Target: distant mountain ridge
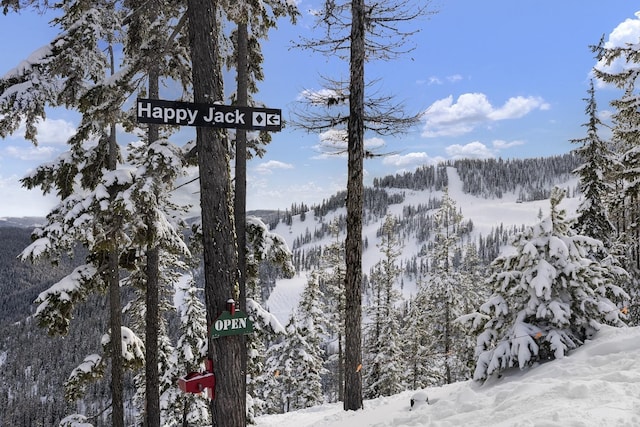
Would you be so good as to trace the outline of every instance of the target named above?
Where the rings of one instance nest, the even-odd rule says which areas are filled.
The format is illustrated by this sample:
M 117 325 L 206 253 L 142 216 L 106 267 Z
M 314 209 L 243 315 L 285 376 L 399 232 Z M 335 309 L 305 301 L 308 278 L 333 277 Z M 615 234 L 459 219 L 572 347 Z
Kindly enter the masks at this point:
M 0 227 L 7 227 L 30 228 L 34 228 L 38 226 L 45 223 L 46 219 L 45 217 L 0 217 Z

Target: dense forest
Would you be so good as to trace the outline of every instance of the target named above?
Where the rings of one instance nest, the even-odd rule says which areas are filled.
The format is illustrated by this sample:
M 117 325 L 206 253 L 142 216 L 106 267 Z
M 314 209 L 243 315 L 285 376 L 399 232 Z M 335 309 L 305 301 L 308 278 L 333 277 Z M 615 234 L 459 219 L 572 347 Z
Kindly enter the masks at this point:
M 49 337 L 32 316 L 36 307 L 34 303 L 38 294 L 69 273 L 82 257 L 79 253 L 73 258 L 64 257 L 56 268 L 44 260 L 35 264 L 20 261 L 17 257 L 30 242 L 31 228 L 24 223 L 22 227 L 0 227 L 0 238 L 3 243 L 0 258 L 0 295 L 2 340 L 0 350 L 0 362 L 3 368 L 0 374 L 0 401 L 3 405 L 2 425 L 52 425 L 67 413 L 79 410 L 92 414 L 100 414 L 108 405 L 109 397 L 108 384 L 102 380 L 92 386 L 86 398 L 73 404 L 65 401 L 63 385 L 70 373 L 86 355 L 98 351 L 101 331 L 105 328 L 105 298 L 99 295 L 76 310 L 68 335 L 63 337 Z M 447 185 L 445 169 L 451 164 L 443 164 L 436 167 L 424 167 L 401 177 L 387 177 L 375 181 L 378 187 L 366 188 L 365 223 L 378 224 L 377 237 L 384 235 L 384 220 L 390 205 L 402 205 L 402 216 L 396 219 L 392 234 L 405 242 L 414 241 L 422 249 L 418 253 L 402 259 L 399 283 L 414 282 L 427 274 L 432 267 L 429 256 L 434 250 L 434 240 L 439 228 L 435 214 L 442 206 L 441 192 Z M 318 220 L 314 229 L 294 238 L 292 248 L 292 261 L 297 273 L 323 269 L 334 242 L 332 236 L 344 234 L 344 193 L 339 193 L 319 205 L 292 204 L 292 210 L 251 212 L 260 215 L 273 229 L 291 225 L 292 221 L 305 222 L 307 217 Z M 526 169 L 533 177 L 542 168 L 549 170 L 543 183 L 537 180 L 534 188 L 565 182 L 575 164 L 570 155 L 556 158 L 503 162 L 493 160 L 460 162 L 462 180 L 480 170 L 487 176 L 513 176 Z M 478 258 L 478 269 L 485 269 L 511 237 L 523 228 L 496 227 L 489 235 L 479 237 L 474 243 Z M 259 300 L 266 301 L 283 273 L 280 269 L 265 260 L 258 268 Z M 528 185 L 512 188 L 512 179 L 494 180 L 487 178 L 477 194 L 492 198 Z M 324 393 L 328 399 L 335 398 L 336 371 L 323 374 Z M 410 189 L 424 190 L 425 199 L 416 205 L 406 204 L 403 194 Z M 473 219 L 463 219 L 455 231 L 462 239 L 473 231 Z M 178 335 L 178 323 L 172 311 L 168 315 L 169 335 L 175 340 Z M 364 278 L 367 292 L 370 297 L 377 272 L 367 271 Z M 329 280 L 320 280 L 323 298 L 329 304 L 332 293 L 325 288 Z M 132 376 L 129 372 L 126 395 L 130 400 L 135 392 Z M 456 268 L 464 261 L 462 249 L 457 249 L 458 253 L 452 258 Z M 203 286 L 203 276 L 196 273 L 195 280 L 199 287 Z M 434 182 L 423 178 L 429 174 L 442 177 Z M 126 419 L 133 420 L 135 415 L 130 408 Z M 365 241 L 365 247 L 374 246 L 374 242 Z M 94 423 L 101 426 L 98 416 Z
M 413 49 L 404 46 L 419 18 L 433 14 L 430 1 L 327 1 L 314 15 L 318 32 L 293 44 L 349 66 L 349 79 L 321 76 L 322 90 L 302 91 L 297 115 L 290 123 L 320 138 L 326 149 L 347 155 L 347 189 L 312 207 L 294 200 L 291 209 L 258 218 L 246 215 L 246 158 L 263 156 L 271 139 L 264 125 L 229 132 L 218 126 L 197 126 L 194 141 L 176 139 L 172 121 L 139 124 L 133 99 L 170 97 L 202 105 L 228 101 L 236 107 L 260 107 L 259 88 L 264 76 L 262 42 L 282 19 L 295 24 L 301 14 L 295 1 L 230 2 L 109 0 L 105 2 L 0 0 L 5 15 L 33 8 L 56 16 L 49 22 L 56 35 L 0 79 L 0 138 L 17 135 L 37 145 L 39 125 L 51 109 L 62 108 L 79 122 L 57 157 L 32 169 L 20 182 L 26 188 L 56 195 L 59 200 L 39 226 L 27 230 L 32 242 L 16 228 L 4 229 L 0 286 L 3 319 L 0 353 L 0 403 L 3 425 L 81 427 L 244 425 L 259 416 L 342 400 L 345 411 L 362 409 L 363 399 L 469 379 L 483 381 L 512 366 L 523 368 L 564 355 L 583 344 L 600 325 L 640 324 L 640 180 L 638 176 L 638 45 L 592 47 L 599 65 L 626 62 L 628 69 L 594 68 L 593 76 L 624 94 L 612 102 L 606 125 L 600 121 L 592 83 L 586 107 L 586 138 L 574 140 L 576 153 L 547 159 L 515 160 L 457 160 L 375 180 L 370 188 L 364 188 L 364 159 L 378 155 L 364 148 L 371 136 L 396 136 L 415 126 L 431 112 L 405 113 L 393 96 L 379 95 L 376 80 L 365 82 L 365 62 L 395 59 Z M 500 225 L 481 234 L 448 192 L 455 179 L 457 197 L 512 200 L 540 213 L 531 224 Z M 197 167 L 201 217 L 187 223 L 189 208 L 172 197 L 182 180 Z M 220 337 L 208 331 L 222 313 L 235 314 L 239 305 L 254 329 Z M 287 286 L 295 284 L 296 298 L 278 318 L 269 312 L 272 298 Z M 184 393 L 175 387 L 179 380 L 197 381 L 215 376 L 215 393 Z M 579 193 L 576 222 L 568 216 L 562 201 Z M 606 126 L 611 140 L 602 141 L 597 132 Z M 193 389 L 213 392 L 210 381 Z

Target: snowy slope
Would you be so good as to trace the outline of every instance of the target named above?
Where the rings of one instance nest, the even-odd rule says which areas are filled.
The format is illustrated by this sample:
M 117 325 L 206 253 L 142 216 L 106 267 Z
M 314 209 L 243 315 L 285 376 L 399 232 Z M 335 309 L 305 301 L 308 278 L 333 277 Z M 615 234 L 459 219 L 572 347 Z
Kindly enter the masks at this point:
M 493 379 L 483 385 L 470 381 L 424 390 L 431 403 L 410 410 L 410 399 L 417 391 L 408 391 L 395 396 L 366 401 L 364 411 L 344 412 L 340 403 L 324 405 L 300 411 L 279 415 L 261 416 L 258 420 L 258 427 L 301 427 L 436 426 L 559 427 L 640 426 L 640 328 L 619 329 L 604 327 L 592 340 L 563 359 L 546 363 L 524 371 L 510 370 L 501 379 Z M 486 199 L 463 193 L 461 182 L 455 170 L 449 168 L 449 195 L 455 201 L 465 220 L 472 219 L 475 233 L 485 235 L 501 224 L 506 227 L 536 224 L 540 215 L 547 216 L 550 209 L 549 200 L 518 203 L 516 194 L 506 194 L 500 199 Z M 281 322 L 286 323 L 288 316 L 297 305 L 306 280 L 306 271 L 290 280 L 279 280 L 268 302 L 268 306 Z M 312 233 L 320 224 L 310 214 L 304 222 L 295 216 L 291 226 L 280 224 L 276 231 L 292 246 L 294 239 L 308 230 Z M 368 238 L 369 248 L 363 253 L 363 270 L 365 274 L 380 257 L 375 234 L 380 225 L 381 220 L 364 225 L 363 236 Z M 399 190 L 405 194 L 405 203 L 389 206 L 389 214 L 401 216 L 405 205 L 417 205 L 435 197 L 441 197 L 440 192 Z M 410 257 L 419 250 L 419 245 L 410 240 L 404 241 L 403 256 Z M 580 199 L 567 197 L 561 205 L 572 215 L 576 210 Z M 309 245 L 325 245 L 330 242 L 327 237 L 324 241 L 314 241 Z M 574 188 L 576 180 L 565 183 L 565 187 Z M 326 224 L 332 220 L 331 214 L 323 219 Z M 405 282 L 405 297 L 410 286 Z M 343 210 L 332 214 L 346 214 Z
M 519 203 L 516 193 L 505 193 L 501 199 L 487 199 L 466 194 L 462 190 L 462 183 L 455 168 L 448 167 L 449 195 L 456 203 L 465 220 L 472 219 L 474 226 L 474 238 L 480 235 L 487 236 L 493 228 L 502 225 L 506 227 L 526 225 L 533 225 L 539 221 L 538 216 L 541 211 L 544 216 L 549 215 L 550 207 L 549 200 L 543 200 Z M 293 308 L 297 307 L 303 289 L 307 281 L 306 273 L 302 272 L 294 278 L 279 280 L 267 303 L 268 310 L 276 316 L 282 324 L 286 324 Z M 312 234 L 322 226 L 310 213 L 303 222 L 295 215 L 291 227 L 281 222 L 273 231 L 283 237 L 291 249 L 294 240 L 308 231 Z M 375 235 L 385 218 L 381 220 L 363 224 L 363 238 L 367 238 L 369 246 L 363 253 L 363 273 L 368 274 L 372 266 L 382 258 L 376 244 L 380 241 Z M 411 205 L 416 206 L 427 201 L 431 198 L 442 198 L 442 191 L 417 191 L 401 189 L 403 190 L 387 190 L 403 192 L 406 200 L 401 204 L 390 205 L 387 213 L 402 218 L 403 207 Z M 419 252 L 420 247 L 415 240 L 403 241 L 402 258 L 408 259 Z M 567 197 L 563 201 L 562 206 L 570 213 L 575 212 L 580 199 Z M 342 208 L 323 217 L 324 224 L 330 223 L 338 215 L 346 216 L 346 209 Z M 406 298 L 415 293 L 415 284 L 405 281 L 403 293 Z M 325 246 L 332 242 L 330 237 L 326 237 L 322 240 L 315 240 L 307 246 Z M 563 184 L 564 187 L 574 188 L 577 183 L 577 178 Z
M 365 410 L 344 412 L 340 404 L 329 404 L 287 414 L 258 417 L 257 427 L 381 427 L 385 426 L 482 427 L 634 427 L 640 425 L 640 327 L 619 329 L 604 327 L 592 340 L 563 359 L 552 361 L 524 371 L 514 370 L 507 372 L 504 377 L 483 385 L 468 381 L 425 390 L 430 402 L 411 411 L 409 401 L 415 392 L 407 392 L 394 396 L 365 401 Z

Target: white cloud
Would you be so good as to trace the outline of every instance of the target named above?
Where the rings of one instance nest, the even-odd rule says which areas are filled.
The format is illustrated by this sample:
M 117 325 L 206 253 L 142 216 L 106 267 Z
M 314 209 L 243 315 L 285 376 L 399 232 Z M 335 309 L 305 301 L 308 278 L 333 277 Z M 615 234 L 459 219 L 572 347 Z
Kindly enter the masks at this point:
M 369 150 L 375 152 L 376 150 L 377 149 L 385 146 L 385 142 L 382 138 L 378 137 L 371 137 L 373 138 L 369 138 L 365 139 L 364 144 L 366 150 Z
M 36 125 L 38 144 L 63 145 L 67 143 L 68 139 L 75 134 L 76 128 L 73 123 L 62 119 L 47 119 L 39 121 Z M 9 139 L 24 139 L 25 133 L 25 126 L 23 123 L 19 128 Z
M 391 155 L 383 157 L 382 163 L 385 165 L 389 165 L 397 167 L 417 166 L 427 164 L 433 163 L 437 163 L 438 159 L 432 158 L 425 152 L 415 152 L 402 155 Z
M 549 106 L 541 97 L 525 97 L 519 96 L 508 99 L 503 106 L 497 108 L 491 105 L 486 95 L 481 93 L 466 93 L 459 96 L 454 104 L 453 95 L 435 102 L 423 113 L 424 127 L 421 135 L 425 137 L 453 136 L 467 134 L 481 124 L 496 121 L 520 118 L 537 109 L 542 110 L 549 110 Z
M 313 149 L 322 153 L 312 158 L 317 160 L 320 159 L 334 158 L 338 156 L 346 157 L 348 155 L 347 150 L 348 147 L 346 130 L 341 130 L 331 129 L 319 135 L 320 143 L 314 146 Z M 366 151 L 370 151 L 374 154 L 378 154 L 379 150 L 378 149 L 385 146 L 385 141 L 379 137 L 372 137 L 364 140 L 364 147 Z
M 62 119 L 46 119 L 36 124 L 38 145 L 35 145 L 29 141 L 24 140 L 25 130 L 24 124 L 13 134 L 6 139 L 9 141 L 16 141 L 17 143 L 3 147 L 2 152 L 3 156 L 24 161 L 46 161 L 54 158 L 61 148 L 65 146 L 69 138 L 75 134 L 75 127 L 73 123 Z
M 500 150 L 523 145 L 525 144 L 524 141 L 520 141 L 518 140 L 507 142 L 509 141 L 499 140 L 493 140 L 492 145 L 495 149 Z
M 309 205 L 318 204 L 336 194 L 337 192 L 345 189 L 346 181 L 346 177 L 342 174 L 331 177 L 328 181 L 319 183 L 313 180 L 297 182 L 290 185 L 280 185 L 276 186 L 266 180 L 262 179 L 250 180 L 248 187 L 247 210 L 261 209 L 284 209 L 290 207 L 292 202 L 303 202 Z
M 329 129 L 329 130 L 322 132 L 319 137 L 321 144 L 326 144 L 340 146 L 344 146 L 346 149 L 347 137 L 347 133 L 346 129 Z
M 295 167 L 290 164 L 275 160 L 272 160 L 258 164 L 255 168 L 255 171 L 260 174 L 272 174 L 274 169 L 292 169 Z
M 495 153 L 490 150 L 485 144 L 475 141 L 465 145 L 456 144 L 449 146 L 445 149 L 448 155 L 455 159 L 462 158 L 475 158 L 480 159 L 487 158 L 491 158 L 495 157 Z
M 549 104 L 545 103 L 543 99 L 539 97 L 526 97 L 518 96 L 509 99 L 503 106 L 492 111 L 488 116 L 489 119 L 495 121 L 509 119 L 514 119 L 523 117 L 535 109 L 543 110 L 547 110 L 550 108 Z
M 56 152 L 55 148 L 51 146 L 45 146 L 41 145 L 35 146 L 30 143 L 21 146 L 9 145 L 3 151 L 3 153 L 6 157 L 13 158 L 25 161 L 40 161 L 49 160 L 53 158 Z
M 446 76 L 445 79 L 435 76 L 431 76 L 425 80 L 418 80 L 416 84 L 423 85 L 421 84 L 434 85 L 443 85 L 445 80 L 450 83 L 456 83 L 464 78 L 459 74 L 453 74 L 455 75 Z
M 0 200 L 7 201 L 0 205 L 0 217 L 23 217 L 28 216 L 45 217 L 58 202 L 55 196 L 50 194 L 45 196 L 38 190 L 28 190 L 22 187 L 18 177 L 14 176 L 6 177 L 0 176 Z
M 604 45 L 605 48 L 623 47 L 630 43 L 635 44 L 637 43 L 640 36 L 640 12 L 635 13 L 636 18 L 629 18 L 621 23 L 612 31 Z M 627 62 L 622 58 L 618 58 L 610 64 L 606 64 L 602 61 L 600 61 L 595 65 L 599 70 L 611 73 L 617 73 L 628 67 Z M 605 85 L 602 81 L 598 81 L 598 86 L 601 87 Z

